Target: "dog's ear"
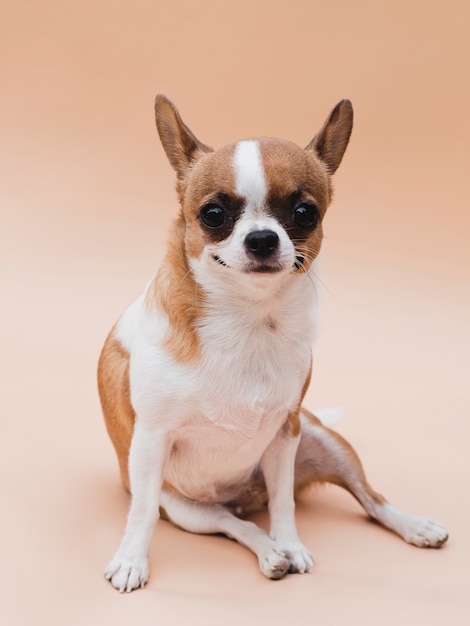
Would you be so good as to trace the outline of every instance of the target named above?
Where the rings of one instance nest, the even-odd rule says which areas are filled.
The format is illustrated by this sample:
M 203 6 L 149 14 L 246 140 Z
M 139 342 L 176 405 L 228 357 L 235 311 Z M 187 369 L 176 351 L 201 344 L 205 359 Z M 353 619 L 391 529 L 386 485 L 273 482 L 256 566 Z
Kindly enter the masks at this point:
M 315 136 L 305 149 L 309 151 L 313 151 L 326 165 L 330 174 L 332 174 L 336 171 L 340 164 L 349 141 L 353 124 L 353 110 L 351 102 L 346 99 L 339 102 L 334 108 L 320 131 Z
M 174 104 L 163 93 L 156 96 L 155 105 L 155 113 L 157 129 L 163 146 L 170 163 L 177 173 L 179 179 L 183 178 L 189 166 L 203 153 L 213 152 L 211 147 L 205 145 L 197 139 L 190 129 L 184 124 L 178 111 Z

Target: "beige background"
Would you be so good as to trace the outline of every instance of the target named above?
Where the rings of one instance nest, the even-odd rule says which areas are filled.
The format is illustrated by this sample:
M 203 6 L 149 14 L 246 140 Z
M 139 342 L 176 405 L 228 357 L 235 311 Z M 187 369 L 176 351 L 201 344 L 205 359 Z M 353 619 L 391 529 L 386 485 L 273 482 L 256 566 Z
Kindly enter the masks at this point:
M 470 624 L 469 543 L 469 360 L 470 338 L 469 85 L 468 2 L 452 0 L 314 1 L 57 1 L 2 0 L 0 22 L 1 363 L 0 612 L 2 623 L 28 625 L 179 624 L 210 625 L 305 623 L 336 626 L 346 624 Z M 145 284 L 161 260 L 167 227 L 176 212 L 173 175 L 157 140 L 152 116 L 154 93 L 164 91 L 178 104 L 185 120 L 203 141 L 215 145 L 257 134 L 278 135 L 306 145 L 338 99 L 350 97 L 357 115 L 351 146 L 336 177 L 337 195 L 326 221 L 322 328 L 316 348 L 316 372 L 307 400 L 311 407 L 345 404 L 348 409 L 338 428 L 359 450 L 373 485 L 399 506 L 434 517 L 448 525 L 452 538 L 442 551 L 419 551 L 366 520 L 352 498 L 333 487 L 306 494 L 298 508 L 299 533 L 316 555 L 317 567 L 311 576 L 291 576 L 278 584 L 264 580 L 251 553 L 224 538 L 192 536 L 161 522 L 151 549 L 152 580 L 145 591 L 120 597 L 101 576 L 122 532 L 128 501 L 119 484 L 115 458 L 103 426 L 95 386 L 95 367 L 102 340 L 120 312 Z

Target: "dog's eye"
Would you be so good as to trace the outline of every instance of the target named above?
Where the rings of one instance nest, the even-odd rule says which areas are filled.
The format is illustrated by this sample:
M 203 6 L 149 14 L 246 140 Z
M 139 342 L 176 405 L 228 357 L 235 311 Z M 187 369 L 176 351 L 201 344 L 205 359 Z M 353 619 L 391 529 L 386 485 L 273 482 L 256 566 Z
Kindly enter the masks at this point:
M 224 210 L 219 206 L 215 204 L 208 204 L 203 207 L 200 211 L 200 218 L 204 225 L 209 228 L 216 228 L 220 227 L 225 224 L 226 219 L 226 215 Z
M 303 229 L 314 229 L 318 224 L 320 217 L 319 211 L 316 205 L 308 202 L 304 202 L 296 207 L 293 216 L 293 221 L 295 225 Z

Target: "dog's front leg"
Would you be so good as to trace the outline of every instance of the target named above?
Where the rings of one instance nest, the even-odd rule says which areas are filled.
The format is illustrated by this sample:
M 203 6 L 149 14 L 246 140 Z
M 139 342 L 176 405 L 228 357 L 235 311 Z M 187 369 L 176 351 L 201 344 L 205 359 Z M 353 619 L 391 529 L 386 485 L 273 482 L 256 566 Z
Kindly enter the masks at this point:
M 269 501 L 268 505 L 270 517 L 270 535 L 276 543 L 277 549 L 286 555 L 291 563 L 289 571 L 302 573 L 311 572 L 313 565 L 313 558 L 310 552 L 301 542 L 297 533 L 295 518 L 294 485 L 294 470 L 296 453 L 300 438 L 300 433 L 296 433 L 292 425 L 293 420 L 290 415 L 288 421 L 278 432 L 276 436 L 264 453 L 261 462 L 265 478 Z
M 151 540 L 159 514 L 159 504 L 163 478 L 163 470 L 166 454 L 166 435 L 161 432 L 149 429 L 137 420 L 135 427 L 129 454 L 129 474 L 132 497 L 125 532 L 117 552 L 105 570 L 105 576 L 117 590 L 130 592 L 134 589 L 144 586 L 148 579 L 148 556 Z

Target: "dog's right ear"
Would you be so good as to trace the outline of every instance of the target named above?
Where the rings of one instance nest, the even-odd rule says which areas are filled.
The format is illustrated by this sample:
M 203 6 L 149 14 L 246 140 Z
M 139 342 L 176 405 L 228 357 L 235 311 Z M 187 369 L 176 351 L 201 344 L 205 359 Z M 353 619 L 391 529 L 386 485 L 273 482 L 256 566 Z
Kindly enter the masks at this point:
M 208 153 L 213 151 L 212 147 L 207 146 L 198 140 L 189 128 L 184 124 L 178 111 L 174 104 L 164 94 L 158 94 L 155 101 L 155 113 L 157 129 L 164 149 L 171 165 L 175 170 L 180 181 L 184 177 L 189 166 L 195 161 L 204 153 Z
M 313 152 L 324 162 L 328 169 L 330 175 L 334 174 L 340 164 L 349 141 L 353 124 L 353 110 L 351 102 L 346 99 L 341 101 L 334 107 L 322 128 L 307 146 L 305 149 Z

